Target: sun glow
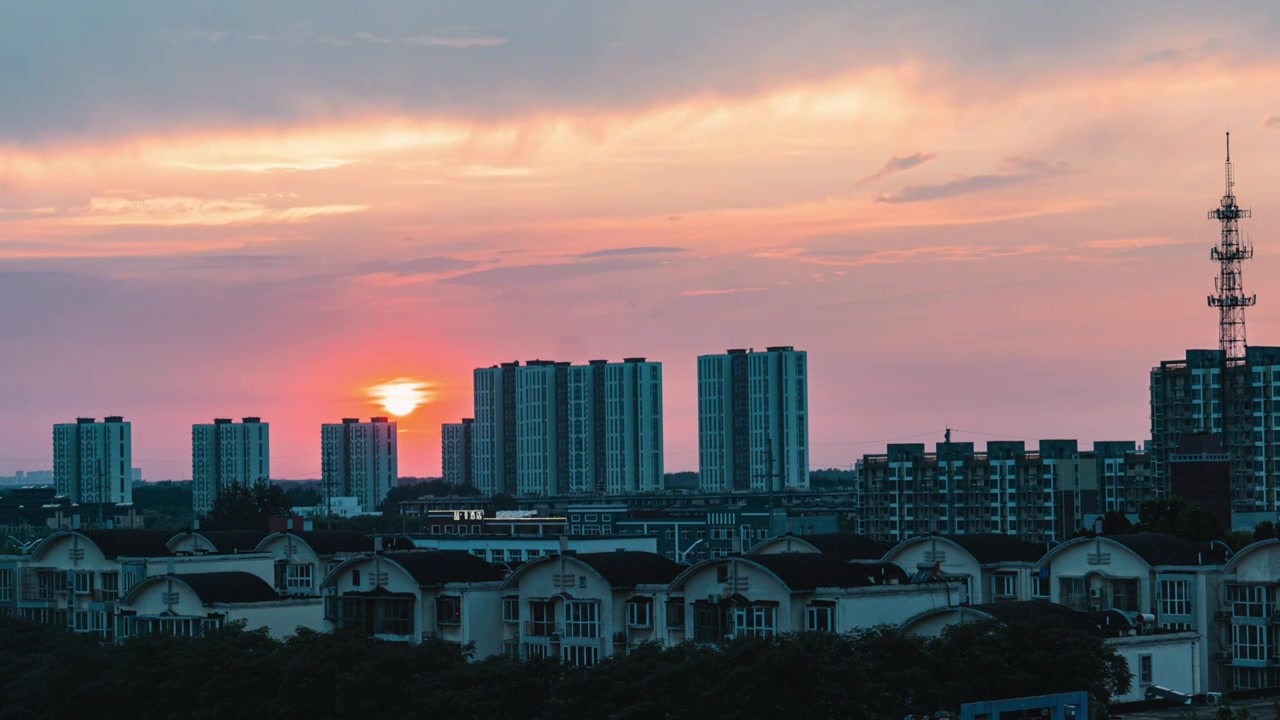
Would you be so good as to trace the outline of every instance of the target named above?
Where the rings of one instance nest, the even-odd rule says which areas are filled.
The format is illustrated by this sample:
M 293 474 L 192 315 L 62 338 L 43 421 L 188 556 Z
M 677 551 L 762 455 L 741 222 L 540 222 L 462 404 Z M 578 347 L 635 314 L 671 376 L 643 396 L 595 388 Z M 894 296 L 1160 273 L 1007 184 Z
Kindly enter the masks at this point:
M 409 415 L 420 405 L 430 402 L 432 398 L 426 382 L 409 378 L 398 378 L 391 381 L 370 387 L 368 391 L 369 396 L 389 413 L 394 416 L 401 417 Z

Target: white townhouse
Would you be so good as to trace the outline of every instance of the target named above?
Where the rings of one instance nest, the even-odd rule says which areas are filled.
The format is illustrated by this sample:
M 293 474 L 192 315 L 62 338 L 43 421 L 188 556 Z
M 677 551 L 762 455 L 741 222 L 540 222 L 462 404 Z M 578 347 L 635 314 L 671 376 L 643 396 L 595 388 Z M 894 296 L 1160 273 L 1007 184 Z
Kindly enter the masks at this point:
M 841 633 L 884 624 L 897 624 L 926 609 L 957 604 L 965 600 L 961 584 L 929 578 L 914 582 L 898 567 L 883 563 L 853 564 L 815 553 L 785 553 L 726 557 L 707 561 L 687 569 L 671 583 L 668 616 L 669 641 L 716 643 L 728 637 L 810 631 Z
M 31 621 L 68 627 L 74 631 L 98 633 L 105 642 L 113 639 L 115 606 L 121 596 L 147 577 L 149 559 L 168 557 L 170 553 L 164 542 L 169 534 L 139 530 L 110 530 L 106 531 L 62 531 L 53 533 L 35 546 L 14 579 L 18 615 Z
M 504 571 L 468 553 L 449 551 L 395 551 L 353 557 L 341 563 L 323 582 L 325 628 L 332 630 L 355 630 L 380 639 L 412 643 L 436 639 L 463 645 L 474 644 L 476 659 L 498 654 L 503 651 L 500 592 Z
M 263 577 L 243 571 L 213 571 L 213 572 L 168 574 L 151 577 L 138 584 L 120 601 L 115 618 L 116 639 L 159 634 L 193 637 L 235 622 L 243 622 L 247 630 L 266 629 L 273 638 L 282 639 L 296 633 L 298 627 L 318 631 L 323 629 L 322 606 L 320 597 L 281 596 Z
M 1063 624 L 1081 633 L 1098 635 L 1122 657 L 1126 660 L 1133 679 L 1130 692 L 1112 699 L 1112 703 L 1144 701 L 1147 688 L 1156 685 L 1191 694 L 1204 692 L 1205 688 L 1199 684 L 1194 657 L 1198 648 L 1199 636 L 1192 631 L 1162 630 L 1149 625 L 1144 627 L 1128 624 L 1106 623 L 1104 617 L 1091 615 L 1045 600 L 1030 600 L 941 608 L 926 611 L 905 621 L 900 628 L 906 632 L 932 636 L 940 635 L 946 627 L 967 622 L 997 621 L 1004 624 L 1034 627 L 1042 623 Z
M 305 531 L 301 532 L 282 532 L 266 535 L 253 550 L 270 554 L 276 561 L 273 586 L 282 593 L 297 595 L 318 595 L 325 577 L 344 561 L 399 544 L 395 537 L 377 539 L 361 533 L 341 531 Z
M 879 562 L 890 551 L 891 545 L 866 536 L 847 533 L 831 533 L 796 535 L 789 533 L 763 541 L 751 548 L 746 554 L 751 555 L 797 553 L 817 553 L 847 561 Z
M 666 604 L 667 587 L 685 567 L 655 552 L 618 551 L 591 553 L 566 553 L 533 561 L 518 568 L 502 586 L 502 619 L 505 626 L 504 650 L 508 655 L 530 658 L 554 657 L 574 666 L 591 666 L 609 655 L 622 654 L 642 642 L 665 641 L 670 609 Z M 681 608 L 676 607 L 677 619 L 683 623 Z
M 1196 671 L 1192 688 L 1172 687 L 1179 692 L 1219 691 L 1222 686 L 1217 668 L 1220 646 L 1214 624 L 1219 600 L 1218 585 L 1228 549 L 1222 543 L 1198 544 L 1168 534 L 1135 533 L 1072 539 L 1055 547 L 1041 559 L 1036 577 L 1035 595 L 1078 611 L 1100 613 L 1123 626 L 1127 621 L 1143 630 L 1186 631 L 1198 633 L 1195 655 L 1186 658 Z M 1143 674 L 1135 673 L 1137 686 Z
M 1221 687 L 1228 691 L 1235 691 L 1274 687 L 1280 684 L 1280 539 L 1256 542 L 1238 551 L 1222 569 L 1219 610 L 1213 616 L 1213 629 L 1210 633 L 1218 638 L 1220 648 L 1216 657 L 1221 679 Z
M 884 555 L 883 560 L 897 564 L 909 575 L 931 572 L 942 578 L 960 581 L 965 585 L 967 597 L 974 603 L 1004 602 L 1031 599 L 1033 574 L 1046 549 L 1011 535 L 983 534 L 932 535 L 908 539 L 895 546 Z

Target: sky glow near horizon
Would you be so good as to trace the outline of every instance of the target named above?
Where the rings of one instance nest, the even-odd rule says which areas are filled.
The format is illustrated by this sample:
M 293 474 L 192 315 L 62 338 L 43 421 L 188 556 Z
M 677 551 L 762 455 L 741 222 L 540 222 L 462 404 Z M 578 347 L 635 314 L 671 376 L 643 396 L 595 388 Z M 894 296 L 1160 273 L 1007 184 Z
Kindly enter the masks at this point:
M 1207 307 L 1218 228 L 1205 217 L 1222 193 L 1223 131 L 1231 130 L 1239 200 L 1255 214 L 1243 226 L 1258 248 L 1243 277 L 1260 302 L 1247 316 L 1251 344 L 1280 346 L 1280 244 L 1271 240 L 1280 217 L 1280 54 L 1280 6 L 1133 2 L 1118 6 L 926 2 L 860 10 L 837 0 L 668 2 L 324 2 L 226 3 L 200 11 L 157 0 L 119 9 L 0 1 L 8 22 L 0 23 L 0 140 L 0 328 L 7 372 L 0 373 L 0 474 L 51 467 L 51 424 L 118 413 L 134 423 L 134 460 L 148 479 L 190 477 L 190 424 L 255 414 L 272 425 L 273 476 L 317 477 L 321 422 L 387 414 L 371 387 L 401 381 L 431 389 L 399 425 L 402 475 L 438 474 L 441 423 L 470 415 L 471 368 L 512 360 L 646 357 L 664 363 L 667 471 L 697 469 L 696 355 L 785 343 L 810 352 L 811 465 L 846 467 L 890 441 L 937 442 L 948 424 L 959 441 L 1016 438 L 1143 439 L 1148 436 L 1147 373 L 1159 361 L 1216 344 L 1216 315 Z

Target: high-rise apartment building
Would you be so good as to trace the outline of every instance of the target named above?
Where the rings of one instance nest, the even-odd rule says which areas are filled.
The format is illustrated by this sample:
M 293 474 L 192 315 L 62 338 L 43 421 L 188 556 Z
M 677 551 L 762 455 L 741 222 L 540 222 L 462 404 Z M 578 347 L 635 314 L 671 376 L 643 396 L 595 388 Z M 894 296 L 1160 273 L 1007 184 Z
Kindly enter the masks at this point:
M 397 424 L 384 417 L 373 417 L 368 423 L 352 418 L 344 418 L 340 424 L 322 424 L 322 491 L 327 503 L 336 497 L 354 497 L 365 511 L 373 511 L 385 498 L 398 481 L 398 465 Z
M 1165 361 L 1150 371 L 1152 473 L 1162 488 L 1170 487 L 1172 457 L 1179 454 L 1182 440 L 1204 432 L 1223 437 L 1222 377 L 1223 371 L 1245 375 L 1244 381 L 1231 385 L 1243 389 L 1246 423 L 1252 431 L 1244 433 L 1244 442 L 1225 443 L 1234 467 L 1247 468 L 1231 478 L 1231 504 L 1233 512 L 1275 513 L 1280 507 L 1280 347 L 1251 346 L 1246 348 L 1243 364 L 1227 365 L 1220 350 L 1187 350 L 1185 360 Z
M 457 423 L 446 423 L 442 425 L 442 475 L 445 483 L 460 486 L 470 486 L 474 484 L 474 474 L 472 470 L 472 454 L 474 419 L 466 418 Z
M 118 416 L 108 416 L 98 423 L 92 418 L 79 418 L 75 423 L 55 424 L 53 431 L 55 492 L 77 503 L 132 503 L 132 481 L 131 425 Z
M 193 510 L 198 515 L 206 514 L 210 511 L 219 492 L 233 483 L 247 484 L 270 478 L 269 424 L 256 417 L 245 417 L 241 423 L 235 423 L 230 419 L 218 418 L 211 424 L 196 424 L 192 426 L 192 456 Z
M 720 355 L 707 355 L 698 357 L 699 447 L 700 486 L 709 492 L 774 491 L 809 488 L 809 441 L 807 415 L 807 353 L 787 345 L 759 351 L 736 349 Z
M 502 493 L 514 494 L 516 490 L 516 372 L 521 367 L 518 361 L 487 368 L 474 369 L 473 376 L 474 421 L 472 432 L 472 470 L 477 488 L 484 494 L 490 496 Z
M 570 366 L 568 376 L 569 492 L 576 494 L 627 494 L 661 491 L 664 478 L 663 439 L 662 366 L 642 358 L 627 358 L 620 364 L 595 359 L 586 365 Z
M 597 360 L 582 366 L 543 360 L 507 363 L 474 371 L 475 416 L 472 431 L 472 468 L 476 487 L 486 494 L 509 493 L 526 496 L 644 492 L 663 488 L 661 364 L 631 357 L 620 364 Z
M 951 442 L 949 437 L 930 454 L 923 444 L 890 444 L 885 454 L 865 455 L 858 467 L 859 532 L 884 541 L 897 542 L 927 534 L 1010 534 L 1031 542 L 1062 542 L 1082 527 L 1091 527 L 1095 519 L 1109 511 L 1121 512 L 1136 521 L 1140 503 L 1161 496 L 1151 479 L 1149 457 L 1132 442 L 1097 442 L 1092 451 L 1082 451 L 1076 440 L 1041 440 L 1036 450 L 1029 450 L 1022 441 L 991 441 L 982 453 L 970 442 Z

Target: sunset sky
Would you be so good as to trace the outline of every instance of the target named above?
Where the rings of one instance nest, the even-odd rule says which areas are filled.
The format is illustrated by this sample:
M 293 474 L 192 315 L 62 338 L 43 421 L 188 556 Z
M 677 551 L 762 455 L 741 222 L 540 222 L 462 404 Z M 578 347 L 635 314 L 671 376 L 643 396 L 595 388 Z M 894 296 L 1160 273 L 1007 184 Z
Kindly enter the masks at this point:
M 439 473 L 440 423 L 471 415 L 471 368 L 513 360 L 645 357 L 664 363 L 667 471 L 697 469 L 696 356 L 732 348 L 790 344 L 809 352 L 812 466 L 847 466 L 890 441 L 936 442 L 949 424 L 961 440 L 1052 437 L 1142 440 L 1148 436 L 1148 369 L 1190 347 L 1216 347 L 1216 315 L 1204 305 L 1216 271 L 1208 256 L 1219 229 L 1205 217 L 1222 193 L 1223 131 L 1231 130 L 1240 202 L 1255 213 L 1243 226 L 1258 248 L 1243 277 L 1260 302 L 1247 316 L 1251 344 L 1280 346 L 1280 43 L 1280 3 L 1108 3 L 587 0 L 423 0 L 70 3 L 0 2 L 0 474 L 51 467 L 52 423 L 120 413 L 133 423 L 135 461 L 148 479 L 189 478 L 191 423 L 258 415 L 271 423 L 274 477 L 318 477 L 320 423 L 384 413 L 367 388 L 399 379 L 417 383 L 424 404 L 399 422 L 401 475 Z

